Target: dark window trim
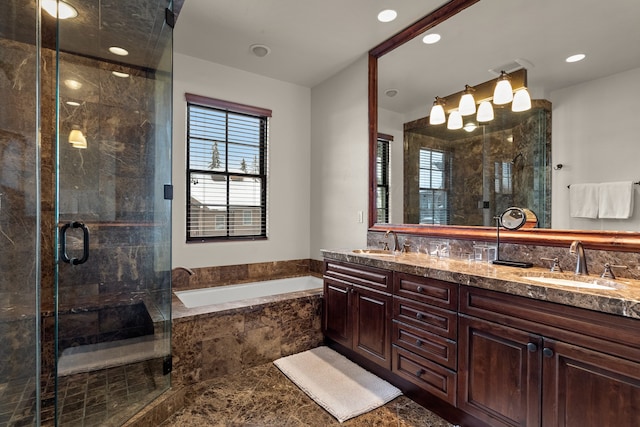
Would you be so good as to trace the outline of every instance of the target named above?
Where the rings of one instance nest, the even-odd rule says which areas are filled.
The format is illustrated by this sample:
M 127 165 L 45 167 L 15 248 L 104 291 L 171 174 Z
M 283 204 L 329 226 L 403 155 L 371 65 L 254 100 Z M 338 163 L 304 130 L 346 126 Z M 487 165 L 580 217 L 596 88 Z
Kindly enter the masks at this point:
M 186 204 L 186 243 L 196 243 L 213 242 L 267 240 L 268 221 L 267 190 L 267 174 L 268 120 L 272 115 L 272 110 L 203 96 L 185 93 L 185 98 L 187 102 L 187 110 L 186 143 L 187 147 L 186 170 L 187 199 Z M 240 172 L 227 172 L 221 173 L 208 170 L 190 169 L 189 126 L 189 105 L 193 105 L 221 110 L 231 113 L 246 115 L 261 118 L 261 134 L 265 136 L 260 148 L 261 158 L 259 176 L 262 180 L 261 193 L 261 215 L 263 220 L 261 224 L 261 234 L 240 236 L 226 234 L 225 236 L 190 236 L 188 228 L 191 220 L 190 181 L 192 172 L 214 175 L 218 174 L 222 175 L 246 176 Z M 226 212 L 226 223 L 229 224 L 230 212 Z M 253 174 L 247 174 L 247 176 L 256 176 Z
M 384 168 L 386 175 L 384 182 L 377 182 L 377 191 L 383 190 L 385 194 L 385 206 L 380 208 L 376 205 L 376 214 L 377 222 L 382 223 L 389 223 L 390 217 L 390 206 L 389 204 L 390 190 L 389 186 L 390 182 L 390 145 L 394 138 L 392 135 L 382 133 L 378 133 L 376 148 L 376 158 L 380 157 L 378 150 L 380 142 L 385 143 L 386 147 L 385 157 L 383 160 L 387 162 Z M 379 215 L 380 211 L 384 211 L 384 221 L 380 221 Z

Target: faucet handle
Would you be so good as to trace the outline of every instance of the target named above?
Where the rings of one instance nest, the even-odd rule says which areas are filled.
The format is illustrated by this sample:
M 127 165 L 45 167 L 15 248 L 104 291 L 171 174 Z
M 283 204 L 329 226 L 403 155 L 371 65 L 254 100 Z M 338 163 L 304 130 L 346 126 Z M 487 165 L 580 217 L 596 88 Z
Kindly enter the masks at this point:
M 411 248 L 411 243 L 409 240 L 405 240 L 402 245 L 401 252 L 404 253 L 409 253 Z
M 604 266 L 604 270 L 601 276 L 601 278 L 605 278 L 614 279 L 616 278 L 612 270 L 612 268 L 617 268 L 626 269 L 629 267 L 625 265 L 613 265 L 609 263 L 605 263 Z
M 383 245 L 383 248 L 382 249 L 387 251 L 389 250 L 388 243 L 387 241 L 379 241 L 378 243 Z
M 550 268 L 551 273 L 552 272 L 563 272 L 563 271 L 559 264 L 559 259 L 558 257 L 552 258 L 541 257 L 541 260 L 550 261 L 553 263 Z

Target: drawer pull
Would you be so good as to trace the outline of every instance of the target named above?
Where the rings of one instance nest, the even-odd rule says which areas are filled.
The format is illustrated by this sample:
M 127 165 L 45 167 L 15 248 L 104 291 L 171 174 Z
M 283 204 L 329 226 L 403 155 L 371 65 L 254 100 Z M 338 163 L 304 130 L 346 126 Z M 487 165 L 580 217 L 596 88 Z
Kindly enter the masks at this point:
M 416 291 L 420 293 L 424 292 L 424 288 L 422 286 L 418 286 L 416 289 Z
M 537 351 L 537 345 L 534 343 L 531 342 L 527 344 L 527 350 L 532 353 Z
M 543 350 L 543 355 L 547 358 L 551 358 L 554 354 L 553 350 L 550 348 L 545 347 Z
M 416 346 L 421 347 L 423 343 L 420 339 L 417 339 L 415 343 Z
M 425 370 L 421 368 L 419 369 L 415 372 L 416 377 L 417 376 L 418 377 L 422 376 L 425 372 Z
M 416 317 L 418 320 L 422 320 L 424 316 L 422 313 L 418 313 L 417 312 Z

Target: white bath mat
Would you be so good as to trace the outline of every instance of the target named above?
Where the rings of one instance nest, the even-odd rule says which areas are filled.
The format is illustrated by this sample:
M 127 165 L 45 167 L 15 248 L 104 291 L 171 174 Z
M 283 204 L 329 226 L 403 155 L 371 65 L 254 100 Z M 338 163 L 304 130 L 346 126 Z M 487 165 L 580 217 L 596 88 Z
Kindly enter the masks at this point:
M 400 390 L 357 365 L 328 347 L 323 346 L 311 350 L 278 359 L 274 363 L 285 375 L 318 404 L 325 409 L 341 423 L 349 419 L 372 410 L 394 399 L 402 394 Z

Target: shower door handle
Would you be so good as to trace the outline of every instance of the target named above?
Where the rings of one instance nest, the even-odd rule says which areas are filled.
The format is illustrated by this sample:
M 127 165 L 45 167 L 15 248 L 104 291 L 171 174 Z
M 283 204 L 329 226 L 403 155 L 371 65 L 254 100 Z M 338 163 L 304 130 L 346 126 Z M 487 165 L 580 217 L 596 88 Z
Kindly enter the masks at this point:
M 88 259 L 89 255 L 89 231 L 85 224 L 75 221 L 74 222 L 65 224 L 60 230 L 61 254 L 61 258 L 63 262 L 69 263 L 73 265 L 77 265 L 85 263 Z M 81 259 L 73 258 L 69 258 L 66 251 L 66 233 L 69 228 L 81 228 L 83 232 L 83 255 Z

